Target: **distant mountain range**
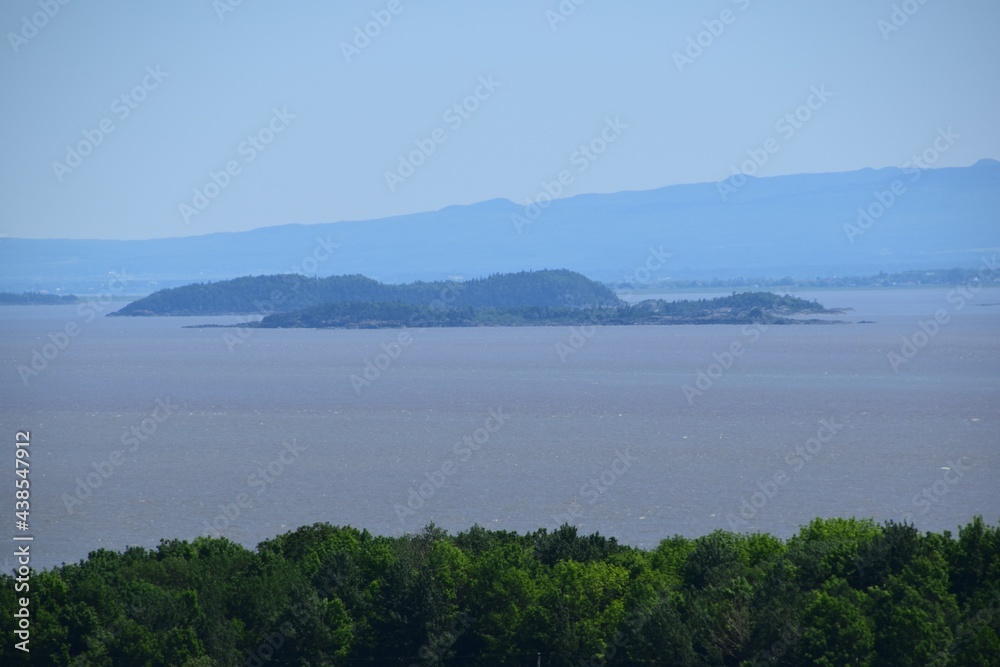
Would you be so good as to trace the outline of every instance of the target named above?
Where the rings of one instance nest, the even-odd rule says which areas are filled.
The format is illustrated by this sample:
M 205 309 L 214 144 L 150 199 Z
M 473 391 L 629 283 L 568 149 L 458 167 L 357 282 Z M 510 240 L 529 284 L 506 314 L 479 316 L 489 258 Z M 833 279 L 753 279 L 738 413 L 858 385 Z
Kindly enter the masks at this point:
M 969 167 L 922 170 L 892 168 L 775 177 L 666 187 L 648 191 L 582 195 L 528 206 L 501 199 L 376 220 L 267 227 L 244 232 L 141 241 L 1 239 L 0 248 L 0 291 L 60 290 L 86 296 L 113 282 L 119 293 L 142 294 L 195 281 L 223 280 L 248 275 L 300 273 L 319 276 L 363 274 L 384 282 L 482 277 L 493 273 L 568 267 L 598 281 L 640 283 L 651 280 L 731 278 L 742 275 L 807 278 L 834 275 L 863 275 L 886 271 L 977 266 L 983 258 L 1000 250 L 1000 161 L 982 160 Z M 116 273 L 125 275 L 125 281 L 111 279 Z

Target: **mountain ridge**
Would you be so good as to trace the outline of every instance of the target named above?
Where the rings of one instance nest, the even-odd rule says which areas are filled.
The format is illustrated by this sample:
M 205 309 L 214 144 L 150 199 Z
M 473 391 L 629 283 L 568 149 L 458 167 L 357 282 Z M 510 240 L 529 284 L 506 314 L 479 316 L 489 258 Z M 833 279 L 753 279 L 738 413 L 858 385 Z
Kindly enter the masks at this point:
M 135 241 L 3 238 L 0 242 L 0 291 L 65 290 L 85 294 L 105 286 L 112 270 L 128 275 L 128 293 L 144 293 L 201 280 L 221 280 L 249 274 L 302 273 L 321 276 L 360 273 L 384 282 L 431 280 L 569 265 L 591 278 L 608 282 L 650 270 L 650 254 L 658 250 L 671 258 L 655 267 L 657 278 L 707 278 L 743 275 L 813 277 L 832 273 L 856 275 L 921 268 L 976 266 L 984 253 L 1000 250 L 1000 228 L 995 211 L 1000 210 L 1000 162 L 982 159 L 972 166 L 914 170 L 892 167 L 851 171 L 750 178 L 723 199 L 720 183 L 685 184 L 607 194 L 585 193 L 541 204 L 529 220 L 527 205 L 500 198 L 373 220 L 349 220 L 316 224 L 290 223 L 242 231 Z M 879 214 L 866 223 L 858 213 L 869 210 Z M 861 219 L 866 227 L 851 232 Z

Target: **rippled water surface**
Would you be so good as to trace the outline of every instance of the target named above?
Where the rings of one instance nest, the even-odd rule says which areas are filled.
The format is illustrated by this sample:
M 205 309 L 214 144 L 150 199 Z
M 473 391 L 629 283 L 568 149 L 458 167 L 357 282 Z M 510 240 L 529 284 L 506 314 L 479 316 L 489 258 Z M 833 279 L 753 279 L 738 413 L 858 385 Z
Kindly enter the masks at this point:
M 923 530 L 953 529 L 980 513 L 994 523 L 1000 516 L 997 423 L 1000 411 L 1000 292 L 986 289 L 965 302 L 946 289 L 800 292 L 827 305 L 855 308 L 838 319 L 875 323 L 755 328 L 732 326 L 608 327 L 576 331 L 563 327 L 408 330 L 400 346 L 397 331 L 191 329 L 183 324 L 234 322 L 235 318 L 94 318 L 74 307 L 6 307 L 0 310 L 0 352 L 5 360 L 0 425 L 10 453 L 1 496 L 13 503 L 13 438 L 17 429 L 31 429 L 33 566 L 75 561 L 98 547 L 155 546 L 160 538 L 221 534 L 248 545 L 310 522 L 349 524 L 387 535 L 417 530 L 431 521 L 454 532 L 475 524 L 524 531 L 568 521 L 646 548 L 672 533 L 698 536 L 717 528 L 760 529 L 787 537 L 816 515 L 911 519 Z M 70 324 L 80 328 L 61 351 L 47 344 Z M 37 375 L 25 375 L 34 351 L 53 357 Z M 935 328 L 926 324 L 938 310 L 948 320 Z M 904 356 L 903 337 L 916 343 Z M 901 355 L 894 369 L 889 352 Z

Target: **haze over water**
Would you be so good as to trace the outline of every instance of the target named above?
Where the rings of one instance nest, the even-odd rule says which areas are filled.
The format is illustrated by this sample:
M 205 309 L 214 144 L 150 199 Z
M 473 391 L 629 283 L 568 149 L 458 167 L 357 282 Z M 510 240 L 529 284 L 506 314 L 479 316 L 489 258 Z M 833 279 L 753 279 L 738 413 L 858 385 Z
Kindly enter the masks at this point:
M 395 341 L 401 330 L 256 330 L 229 351 L 223 337 L 233 329 L 184 329 L 183 324 L 232 323 L 238 318 L 98 318 L 88 324 L 73 307 L 6 307 L 0 345 L 8 369 L 0 418 L 6 433 L 31 429 L 33 565 L 45 567 L 82 558 L 91 550 L 218 533 L 247 545 L 315 521 L 349 524 L 385 535 L 415 531 L 432 521 L 454 533 L 475 524 L 524 532 L 570 520 L 584 532 L 597 531 L 645 548 L 674 533 L 697 537 L 717 528 L 767 531 L 786 538 L 813 517 L 855 516 L 914 521 L 920 530 L 954 530 L 977 513 L 994 522 L 1000 515 L 996 426 L 1000 408 L 1000 292 L 985 289 L 960 309 L 948 299 L 949 289 L 796 292 L 831 307 L 854 307 L 839 319 L 875 323 L 825 326 L 772 326 L 755 333 L 737 326 L 602 327 L 574 340 L 568 327 L 405 330 L 411 341 L 374 381 L 356 391 L 349 379 Z M 14 370 L 72 320 L 82 331 L 27 387 Z M 940 308 L 951 318 L 909 362 L 894 371 L 886 357 Z M 702 394 L 686 398 L 683 389 L 738 341 L 745 350 Z M 121 438 L 151 414 L 160 400 L 176 410 L 130 451 Z M 826 441 L 808 459 L 789 457 L 820 432 Z M 99 469 L 112 472 L 82 500 L 75 493 Z M 230 520 L 219 517 L 242 493 L 253 501 Z M 119 466 L 107 463 L 114 452 L 123 452 Z M 462 439 L 482 440 L 474 452 Z

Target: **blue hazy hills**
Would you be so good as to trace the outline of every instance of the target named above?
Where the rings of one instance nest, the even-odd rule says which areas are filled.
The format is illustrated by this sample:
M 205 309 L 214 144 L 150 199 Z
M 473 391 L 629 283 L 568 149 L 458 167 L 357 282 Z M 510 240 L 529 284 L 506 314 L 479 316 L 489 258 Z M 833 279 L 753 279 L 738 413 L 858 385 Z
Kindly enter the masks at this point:
M 357 274 L 388 282 L 484 276 L 493 273 L 565 267 L 608 283 L 630 277 L 641 267 L 653 267 L 652 279 L 699 279 L 744 276 L 805 278 L 834 275 L 857 275 L 922 268 L 974 267 L 1000 249 L 1000 161 L 982 160 L 969 167 L 919 170 L 886 168 L 837 173 L 806 174 L 665 187 L 653 190 L 573 196 L 534 207 L 501 199 L 376 220 L 264 227 L 244 232 L 137 241 L 3 238 L 0 242 L 0 291 L 63 290 L 82 294 L 102 288 L 114 271 L 127 275 L 126 293 L 139 294 L 198 281 L 220 280 L 249 275 L 300 273 L 319 276 Z

